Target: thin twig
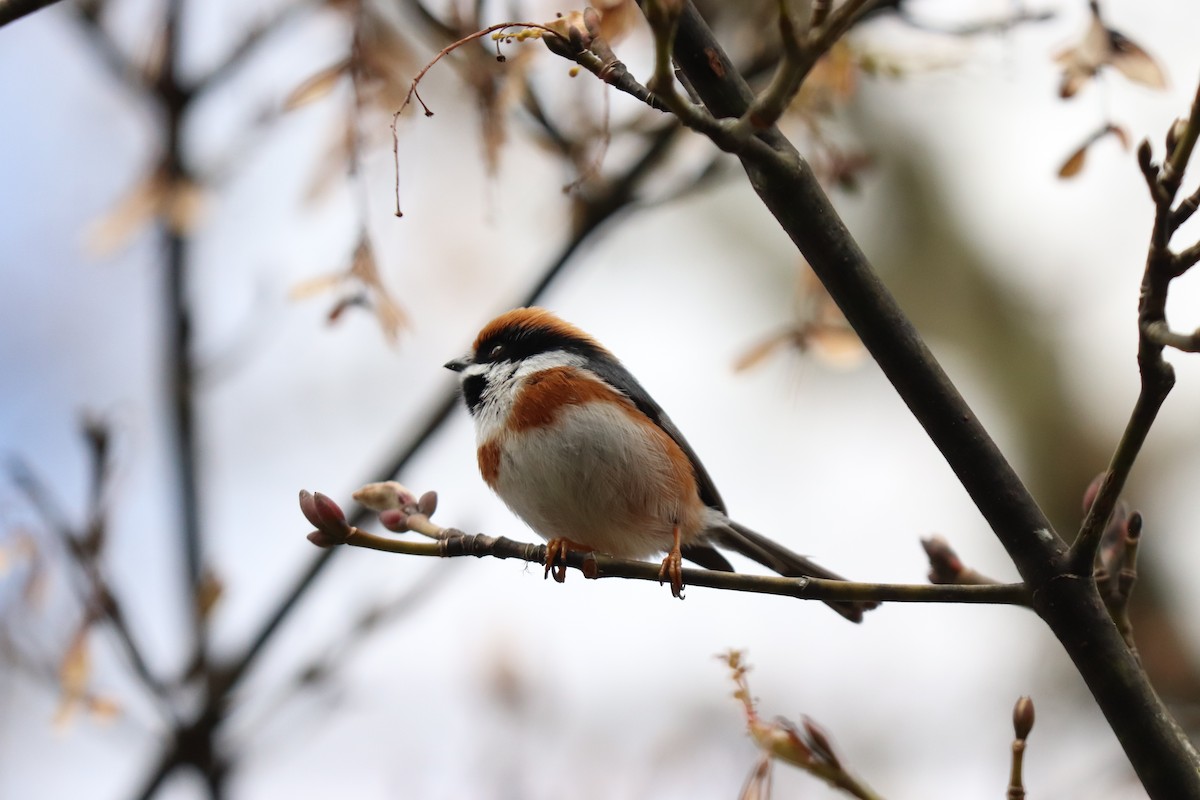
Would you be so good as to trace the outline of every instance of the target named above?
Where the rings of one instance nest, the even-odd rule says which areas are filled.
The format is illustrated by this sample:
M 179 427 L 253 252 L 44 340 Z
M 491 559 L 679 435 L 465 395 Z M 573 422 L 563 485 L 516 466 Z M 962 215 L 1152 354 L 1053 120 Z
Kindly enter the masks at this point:
M 545 34 L 557 37 L 557 32 L 544 24 L 533 22 L 512 21 L 492 25 L 468 34 L 445 46 L 418 72 L 411 82 L 410 87 L 401 106 L 395 113 L 393 119 L 400 114 L 416 99 L 423 109 L 426 116 L 432 116 L 433 113 L 420 97 L 417 91 L 418 86 L 428 72 L 441 60 L 465 44 L 488 36 L 492 34 L 513 29 L 520 29 L 541 31 Z
M 95 614 L 96 618 L 107 623 L 134 672 L 167 720 L 173 719 L 175 714 L 167 699 L 166 687 L 150 668 L 142 647 L 129 628 L 119 603 L 97 560 L 97 554 L 82 547 L 80 536 L 48 488 L 24 462 L 15 462 L 10 468 L 12 480 L 38 512 L 47 530 L 57 538 L 75 569 L 72 574 L 76 576 L 72 583 L 85 614 Z
M 99 16 L 102 6 L 96 2 L 85 4 L 73 4 L 74 18 L 80 25 L 84 33 L 100 60 L 107 68 L 111 76 L 126 86 L 140 90 L 145 88 L 145 76 L 133 66 L 104 26 Z
M 815 4 L 812 13 L 814 23 L 806 35 L 801 36 L 790 14 L 790 3 L 780 2 L 779 25 L 783 56 L 770 83 L 754 100 L 740 118 L 737 130 L 741 134 L 774 126 L 792 103 L 810 72 L 816 64 L 853 25 L 862 15 L 867 13 L 881 0 L 848 0 L 830 14 L 828 4 Z
M 685 126 L 704 135 L 721 149 L 752 161 L 780 161 L 781 154 L 753 135 L 751 130 L 737 118 L 738 114 L 717 114 L 703 105 L 694 103 L 687 97 L 678 92 L 675 85 L 674 53 L 677 30 L 681 20 L 694 9 L 689 2 L 683 5 L 663 0 L 644 0 L 641 4 L 655 37 L 655 66 L 648 87 Z M 733 69 L 732 63 L 727 58 L 717 59 L 714 51 L 708 67 L 723 74 L 726 68 Z
M 924 603 L 968 603 L 1030 606 L 1030 594 L 1025 584 L 971 585 L 888 584 L 769 576 L 688 568 L 683 570 L 684 585 L 825 601 L 868 601 Z M 546 545 L 521 542 L 503 537 L 453 533 L 438 541 L 416 541 L 377 535 L 355 528 L 344 544 L 351 546 L 413 556 L 450 558 L 467 556 L 522 560 L 534 564 L 545 564 Z M 568 566 L 579 570 L 589 579 L 616 578 L 662 582 L 660 564 L 619 559 L 601 555 L 570 552 L 563 561 Z

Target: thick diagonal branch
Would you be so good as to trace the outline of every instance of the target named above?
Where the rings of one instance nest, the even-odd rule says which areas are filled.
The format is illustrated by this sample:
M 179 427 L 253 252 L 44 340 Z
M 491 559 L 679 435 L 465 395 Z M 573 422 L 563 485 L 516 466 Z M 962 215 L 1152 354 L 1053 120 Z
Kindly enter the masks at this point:
M 1034 592 L 1034 606 L 1062 643 L 1108 719 L 1148 792 L 1156 799 L 1200 798 L 1200 757 L 1160 702 L 1109 616 L 1091 578 L 1072 575 L 1064 542 L 1054 533 L 1042 512 L 865 258 L 807 166 L 777 129 L 759 134 L 782 155 L 777 161 L 742 159 L 752 186 L 813 268 L 892 384 L 948 462 Z M 753 101 L 753 96 L 694 7 L 689 2 L 681 15 L 674 40 L 674 58 L 712 114 L 717 118 L 740 117 Z

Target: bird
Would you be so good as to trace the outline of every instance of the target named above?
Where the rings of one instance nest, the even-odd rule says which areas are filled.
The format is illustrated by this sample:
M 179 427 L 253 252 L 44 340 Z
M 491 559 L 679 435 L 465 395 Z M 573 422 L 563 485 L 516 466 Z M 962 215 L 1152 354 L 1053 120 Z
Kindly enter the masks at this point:
M 682 558 L 712 570 L 735 571 L 717 546 L 736 552 L 786 577 L 844 578 L 731 519 L 713 480 L 679 429 L 624 365 L 594 338 L 546 309 L 527 306 L 504 312 L 481 328 L 468 354 L 444 364 L 459 375 L 461 393 L 475 426 L 478 468 L 484 481 L 512 511 L 547 541 L 545 571 L 561 582 L 565 577 L 564 557 L 571 551 L 599 553 L 622 559 L 644 559 L 666 552 L 658 577 L 670 581 L 673 596 L 682 597 Z M 827 601 L 828 606 L 855 623 L 876 603 L 866 601 Z

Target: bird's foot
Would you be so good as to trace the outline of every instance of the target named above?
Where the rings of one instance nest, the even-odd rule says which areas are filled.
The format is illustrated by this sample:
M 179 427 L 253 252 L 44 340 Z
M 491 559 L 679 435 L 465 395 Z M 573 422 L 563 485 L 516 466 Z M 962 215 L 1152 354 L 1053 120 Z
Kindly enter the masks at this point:
M 683 599 L 683 587 L 681 543 L 680 537 L 681 533 L 677 525 L 673 530 L 673 543 L 672 547 L 663 560 L 659 572 L 660 585 L 665 580 L 669 581 L 673 597 Z
M 564 583 L 567 569 L 566 558 L 571 551 L 588 553 L 592 552 L 593 548 L 582 545 L 565 538 L 554 538 L 547 541 L 546 547 L 545 568 L 544 577 L 553 577 L 556 582 Z

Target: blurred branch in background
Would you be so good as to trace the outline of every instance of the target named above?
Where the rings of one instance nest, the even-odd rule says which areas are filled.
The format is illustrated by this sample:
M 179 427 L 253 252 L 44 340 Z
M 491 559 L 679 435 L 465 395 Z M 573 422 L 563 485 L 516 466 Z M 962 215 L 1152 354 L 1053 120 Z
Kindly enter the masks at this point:
M 79 590 L 83 619 L 77 644 L 67 649 L 64 665 L 81 664 L 83 635 L 95 624 L 105 622 L 115 633 L 133 671 L 163 710 L 167 744 L 133 796 L 151 798 L 176 769 L 189 766 L 201 775 L 211 797 L 225 796 L 228 773 L 237 767 L 237 756 L 221 747 L 219 737 L 235 691 L 326 568 L 334 550 L 318 554 L 285 591 L 241 652 L 216 660 L 209 654 L 207 619 L 221 592 L 219 578 L 206 566 L 199 430 L 192 319 L 195 315 L 188 271 L 210 177 L 193 168 L 185 133 L 195 107 L 219 86 L 234 80 L 251 55 L 306 15 L 349 12 L 351 30 L 346 61 L 300 85 L 285 102 L 285 110 L 323 99 L 341 77 L 349 77 L 354 89 L 352 106 L 332 157 L 359 186 L 360 147 L 377 144 L 358 132 L 368 115 L 384 116 L 399 105 L 408 52 L 422 47 L 370 2 L 338 3 L 296 2 L 283 6 L 241 35 L 217 66 L 197 78 L 184 77 L 178 66 L 186 31 L 180 22 L 186 4 L 177 0 L 167 3 L 153 58 L 142 67 L 129 58 L 106 26 L 107 1 L 77 4 L 75 17 L 93 45 L 97 59 L 134 94 L 157 109 L 159 152 L 148 176 L 93 230 L 93 245 L 108 252 L 122 246 L 149 224 L 158 223 L 163 236 L 165 362 L 170 380 L 165 391 L 173 410 L 174 464 L 178 472 L 179 545 L 184 556 L 186 604 L 193 612 L 192 654 L 183 673 L 165 680 L 152 673 L 121 611 L 118 591 L 109 587 L 99 567 L 104 528 L 101 515 L 90 520 L 86 540 L 75 534 L 48 491 L 26 468 L 13 476 L 74 557 L 85 580 Z M 679 140 L 679 126 L 667 120 L 621 128 L 627 140 L 638 148 L 621 169 L 605 175 L 593 174 L 571 192 L 575 222 L 560 248 L 525 295 L 506 305 L 534 303 L 545 293 L 585 242 L 640 203 L 643 187 L 661 171 Z M 484 46 L 466 51 L 456 65 L 465 69 L 480 97 L 488 163 L 498 158 L 505 96 L 524 97 L 530 133 L 551 142 L 565 162 L 580 170 L 591 131 L 567 129 L 539 110 L 538 91 L 523 71 L 496 73 L 494 56 Z M 394 320 L 402 316 L 376 275 L 372 245 L 365 231 L 366 201 L 359 204 L 360 239 L 344 280 L 353 280 L 329 317 L 335 321 L 361 285 L 373 292 L 364 305 L 380 316 L 385 332 L 399 333 Z M 450 392 L 432 406 L 424 423 L 396 444 L 395 455 L 371 475 L 385 479 L 399 473 L 445 423 L 457 399 Z M 347 629 L 342 649 L 379 629 L 379 623 L 412 608 L 416 599 L 407 593 L 387 610 L 381 606 Z M 448 25 L 423 4 L 401 4 L 436 36 L 457 37 L 479 25 L 479 19 L 458 19 Z M 282 702 L 298 686 L 334 673 L 338 663 L 325 657 L 304 669 L 277 693 Z M 184 686 L 201 691 L 200 704 L 179 695 Z M 499 91 L 497 83 L 512 80 L 523 85 L 519 92 Z M 364 523 L 367 513 L 359 508 L 351 518 Z M 76 684 L 84 678 L 77 666 L 70 671 Z M 94 448 L 108 436 L 89 435 Z M 702 171 L 694 181 L 698 185 L 708 178 Z
M 196 74 L 185 69 L 191 2 L 167 0 L 155 7 L 153 43 L 142 59 L 116 32 L 117 0 L 91 0 L 73 5 L 70 18 L 87 37 L 94 59 L 138 104 L 153 110 L 156 148 L 143 175 L 130 177 L 128 192 L 93 231 L 92 250 L 112 252 L 149 227 L 161 237 L 156 275 L 162 275 L 164 398 L 170 408 L 176 520 L 172 531 L 183 565 L 180 585 L 191 623 L 180 671 L 158 675 L 125 611 L 133 587 L 114 585 L 102 559 L 110 538 L 112 431 L 101 421 L 84 426 L 92 486 L 82 515 L 65 511 L 54 481 L 17 462 L 11 476 L 56 544 L 27 556 L 31 562 L 58 552 L 70 574 L 76 612 L 67 635 L 52 644 L 4 630 L 3 655 L 56 682 L 64 705 L 111 714 L 114 704 L 88 685 L 93 630 L 106 629 L 136 685 L 160 714 L 163 746 L 141 776 L 133 796 L 154 797 L 178 770 L 192 768 L 211 798 L 229 795 L 228 777 L 249 758 L 225 737 L 238 690 L 300 611 L 339 547 L 316 553 L 267 606 L 239 647 L 214 654 L 209 618 L 223 587 L 209 563 L 214 532 L 206 524 L 206 427 L 196 350 L 194 274 L 204 208 L 220 187 L 217 174 L 201 165 L 189 132 L 197 108 L 306 22 L 336 20 L 346 33 L 339 58 L 311 67 L 269 118 L 331 98 L 344 105 L 311 193 L 342 177 L 354 190 L 353 241 L 342 268 L 294 289 L 296 296 L 331 290 L 330 322 L 367 309 L 393 341 L 406 329 L 406 312 L 385 285 L 389 256 L 367 224 L 377 216 L 363 173 L 365 155 L 386 149 L 385 122 L 402 107 L 415 64 L 489 26 L 480 3 L 439 8 L 414 0 L 299 0 L 277 4 L 261 19 L 232 32 L 222 58 Z M 687 155 L 682 120 L 727 149 L 747 156 L 753 181 L 765 194 L 857 327 L 868 317 L 808 229 L 844 234 L 824 206 L 807 218 L 816 194 L 808 166 L 774 124 L 797 124 L 816 175 L 828 184 L 852 188 L 874 158 L 837 140 L 824 125 L 854 94 L 857 78 L 881 67 L 847 45 L 843 35 L 868 17 L 889 14 L 926 29 L 901 2 L 814 3 L 809 20 L 796 20 L 773 4 L 705 4 L 703 11 L 734 50 L 728 56 L 689 3 L 648 3 L 659 52 L 653 79 L 639 82 L 613 49 L 641 21 L 632 3 L 608 2 L 604 11 L 547 21 L 546 46 L 647 106 L 611 120 L 608 112 L 564 113 L 531 66 L 541 47 L 508 45 L 505 65 L 497 65 L 497 42 L 457 45 L 448 59 L 476 105 L 484 170 L 495 175 L 511 127 L 546 148 L 570 175 L 571 223 L 529 287 L 497 308 L 536 303 L 563 276 L 581 249 L 633 213 L 711 187 L 733 161 L 714 150 Z M 1060 366 L 1022 325 L 1020 298 L 1006 297 L 997 281 L 945 258 L 920 258 L 923 269 L 900 274 L 898 292 L 906 306 L 931 283 L 956 286 L 960 315 L 949 314 L 944 302 L 931 322 L 955 340 L 1013 341 L 1009 356 L 1046 377 L 1036 394 L 1011 388 L 1005 398 L 1016 414 L 1050 423 L 1064 438 L 1030 434 L 1036 477 L 1068 486 L 1051 500 L 1050 517 L 1063 529 L 1072 477 L 1091 473 L 1095 443 L 1086 439 L 1061 390 Z M 268 697 L 257 725 L 307 687 L 331 680 L 350 651 L 428 598 L 440 572 L 333 630 L 321 652 L 263 691 Z M 1159 212 L 1152 255 L 1155 276 L 1184 270 L 1200 258 L 1197 245 L 1168 255 L 1162 232 L 1182 225 L 1198 205 L 1195 193 L 1171 207 L 1196 133 L 1194 125 L 1177 133 L 1161 172 L 1143 162 Z M 992 585 L 975 573 L 969 581 L 960 564 L 946 587 L 850 586 L 892 600 L 953 599 L 1026 604 L 1030 594 L 1024 585 Z M 359 467 L 371 479 L 388 479 L 406 469 L 448 421 L 457 398 L 437 395 L 374 468 Z M 1104 602 L 1132 647 L 1132 627 L 1126 614 L 1141 516 L 1124 517 L 1123 538 L 1101 579 Z M 846 321 L 826 308 L 757 346 L 748 364 L 785 345 L 803 351 L 825 338 L 847 339 Z M 1066 67 L 1073 91 L 1111 65 L 1128 38 L 1101 24 L 1104 48 L 1078 46 Z M 819 727 L 779 727 L 828 778 L 843 766 Z M 947 35 L 971 36 L 1047 19 L 1049 14 L 1019 9 L 1009 18 L 956 27 Z M 1185 346 L 1196 338 L 1167 330 L 1164 317 L 1143 319 L 1143 347 Z M 866 320 L 876 353 L 920 342 L 886 322 Z M 1026 535 L 1038 514 L 1030 499 L 1020 520 L 996 527 L 1000 536 Z M 0 1 L 0 26 L 49 3 Z M 1028 498 L 1015 476 L 988 503 Z M 938 439 L 952 447 L 964 424 L 954 415 Z M 366 525 L 371 512 L 358 506 L 345 515 L 348 526 Z M 1091 507 L 1098 516 L 1120 489 L 1109 486 Z M 699 164 L 681 180 L 670 168 L 681 157 Z M 242 169 L 244 153 L 235 149 L 222 162 L 230 172 Z M 609 565 L 604 568 L 642 578 L 645 565 Z M 1095 6 L 1084 44 L 1095 44 L 1099 13 Z M 540 548 L 514 543 L 511 550 L 538 561 Z M 1140 62 L 1145 84 L 1155 85 L 1153 59 Z M 889 369 L 898 384 L 914 379 L 894 361 Z M 1001 462 L 985 459 L 966 468 L 973 474 Z M 964 404 L 961 421 L 984 438 Z M 839 252 L 854 261 L 854 242 L 847 237 Z M 997 485 L 983 478 L 974 491 L 988 495 Z M 1013 786 L 1019 786 L 1020 767 L 1014 743 Z M 918 353 L 916 367 L 929 368 L 928 353 Z M 697 586 L 708 577 L 696 570 L 687 575 Z M 572 567 L 602 571 L 581 559 Z M 970 460 L 969 448 L 949 457 Z
M 2 26 L 54 4 L 60 0 L 0 0 L 0 26 Z

